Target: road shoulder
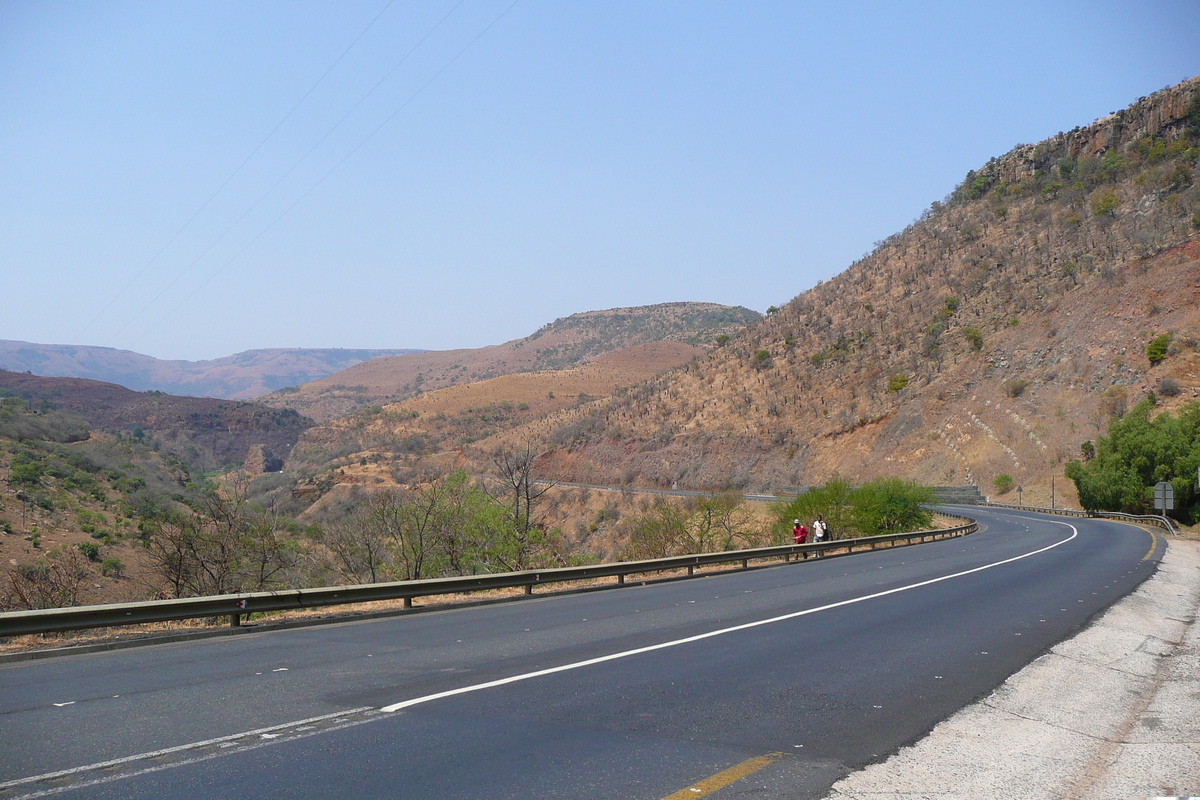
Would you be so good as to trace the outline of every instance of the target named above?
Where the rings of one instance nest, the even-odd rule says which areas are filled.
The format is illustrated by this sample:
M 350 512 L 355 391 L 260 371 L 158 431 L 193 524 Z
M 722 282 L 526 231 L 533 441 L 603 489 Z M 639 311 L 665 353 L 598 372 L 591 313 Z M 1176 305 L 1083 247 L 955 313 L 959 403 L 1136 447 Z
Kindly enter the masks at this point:
M 1171 540 L 1156 574 L 1077 636 L 1060 644 L 1009 679 L 991 695 L 957 712 L 917 743 L 836 783 L 827 797 L 837 800 L 940 798 L 1119 798 L 1200 794 L 1200 627 L 1195 624 L 1200 594 L 1200 541 Z

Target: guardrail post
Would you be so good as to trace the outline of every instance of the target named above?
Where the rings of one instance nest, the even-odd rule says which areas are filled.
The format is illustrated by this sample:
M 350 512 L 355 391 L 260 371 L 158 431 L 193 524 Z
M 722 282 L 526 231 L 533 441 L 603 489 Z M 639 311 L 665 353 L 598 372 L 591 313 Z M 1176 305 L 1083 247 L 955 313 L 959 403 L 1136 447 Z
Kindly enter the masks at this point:
M 694 565 L 688 565 L 687 569 L 688 571 L 688 575 L 693 577 L 694 573 Z
M 617 581 L 618 585 L 625 585 L 625 574 L 617 574 Z
M 742 568 L 744 569 L 748 569 L 748 559 L 742 559 Z
M 241 614 L 236 613 L 230 614 L 230 627 L 240 627 L 241 624 L 240 619 Z
M 403 608 L 407 609 L 411 609 L 413 606 L 413 598 L 407 596 L 403 598 Z
M 524 589 L 526 595 L 533 595 L 533 585 L 534 584 L 530 583 L 525 585 Z

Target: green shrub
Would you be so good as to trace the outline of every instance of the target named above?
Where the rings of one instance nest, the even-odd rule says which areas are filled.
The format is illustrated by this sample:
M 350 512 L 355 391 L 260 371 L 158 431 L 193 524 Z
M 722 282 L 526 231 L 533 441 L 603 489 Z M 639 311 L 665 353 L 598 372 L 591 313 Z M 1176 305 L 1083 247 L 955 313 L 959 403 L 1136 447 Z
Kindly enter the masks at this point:
M 88 561 L 95 562 L 99 561 L 100 548 L 99 544 L 92 542 L 83 542 L 76 545 L 80 553 L 86 557 Z
M 1015 485 L 1014 479 L 1009 474 L 1000 474 L 995 477 L 992 482 L 993 486 L 999 495 L 1004 495 L 1011 491 Z
M 754 355 L 752 360 L 753 366 L 757 369 L 763 369 L 770 366 L 772 362 L 772 357 L 770 351 L 766 349 L 759 349 Z
M 1147 345 L 1146 354 L 1151 364 L 1156 365 L 1165 359 L 1168 353 L 1168 350 L 1173 339 L 1173 334 L 1169 333 L 1165 333 L 1156 337 Z
M 974 351 L 980 351 L 983 346 L 983 335 L 979 328 L 975 327 L 967 327 L 964 331 L 964 336 Z
M 118 578 L 122 577 L 125 564 L 119 559 L 110 555 L 102 561 L 100 568 L 101 574 L 107 577 Z
M 910 531 L 928 527 L 932 519 L 932 513 L 923 506 L 932 501 L 932 489 L 896 478 L 874 480 L 855 490 L 851 497 L 854 525 L 865 536 Z
M 908 376 L 904 374 L 896 374 L 889 379 L 888 386 L 888 393 L 898 393 L 907 387 L 909 380 Z
M 1107 215 L 1111 216 L 1115 214 L 1115 210 L 1122 204 L 1112 187 L 1106 187 L 1097 191 L 1092 197 L 1090 201 L 1090 205 L 1093 215 L 1098 217 Z

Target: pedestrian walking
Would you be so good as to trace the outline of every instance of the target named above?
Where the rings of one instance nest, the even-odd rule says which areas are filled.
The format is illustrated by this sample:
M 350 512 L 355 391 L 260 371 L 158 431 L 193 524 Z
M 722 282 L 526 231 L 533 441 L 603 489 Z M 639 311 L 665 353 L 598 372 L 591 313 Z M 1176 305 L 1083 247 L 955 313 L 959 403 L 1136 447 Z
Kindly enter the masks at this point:
M 805 544 L 808 536 L 808 531 L 799 519 L 794 519 L 794 526 L 792 530 L 794 543 L 798 545 Z M 808 555 L 806 551 L 803 556 L 806 560 Z

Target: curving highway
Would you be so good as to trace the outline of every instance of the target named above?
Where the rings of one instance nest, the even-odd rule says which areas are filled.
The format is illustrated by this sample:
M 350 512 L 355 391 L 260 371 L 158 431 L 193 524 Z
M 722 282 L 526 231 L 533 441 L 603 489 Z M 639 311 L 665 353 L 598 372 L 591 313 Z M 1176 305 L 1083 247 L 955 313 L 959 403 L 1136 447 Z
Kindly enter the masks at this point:
M 476 798 L 600 798 L 733 797 L 753 788 L 755 797 L 822 797 L 837 779 L 917 739 L 942 719 L 989 690 L 1132 590 L 1153 572 L 1164 544 L 1145 530 L 1113 522 L 974 508 L 960 510 L 985 524 L 980 533 L 955 540 L 694 579 L 376 620 L 15 663 L 0 667 L 0 798 L 55 796 L 75 798 Z

